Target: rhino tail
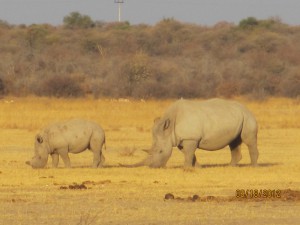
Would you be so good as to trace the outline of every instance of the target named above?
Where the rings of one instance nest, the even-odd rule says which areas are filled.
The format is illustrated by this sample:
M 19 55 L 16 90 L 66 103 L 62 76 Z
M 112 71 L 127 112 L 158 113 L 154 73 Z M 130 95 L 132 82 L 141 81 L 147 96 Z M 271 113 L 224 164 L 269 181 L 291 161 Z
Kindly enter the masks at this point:
M 107 150 L 106 143 L 106 138 L 104 137 L 103 145 L 105 152 Z

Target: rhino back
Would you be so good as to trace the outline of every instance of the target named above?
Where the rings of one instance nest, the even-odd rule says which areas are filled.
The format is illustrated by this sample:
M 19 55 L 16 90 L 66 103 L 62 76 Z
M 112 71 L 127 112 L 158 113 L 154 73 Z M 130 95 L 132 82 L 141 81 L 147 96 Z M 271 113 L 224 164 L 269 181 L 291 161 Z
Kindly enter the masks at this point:
M 83 120 L 75 119 L 77 120 L 71 120 L 66 122 L 53 124 L 53 125 L 45 129 L 48 137 L 49 144 L 53 150 L 61 148 L 68 148 L 69 152 L 74 153 L 78 153 L 84 150 L 89 147 L 90 138 L 94 132 L 101 132 L 103 129 L 96 124 L 92 122 Z
M 167 113 L 172 115 L 172 111 L 176 114 L 175 131 L 175 136 L 177 137 L 177 141 L 188 139 L 196 140 L 200 141 L 199 147 L 208 150 L 216 150 L 224 147 L 227 145 L 240 134 L 243 128 L 245 119 L 256 124 L 254 117 L 252 115 L 247 108 L 236 102 L 219 99 L 211 99 L 213 100 L 201 101 L 203 102 L 197 101 L 181 100 L 175 103 L 175 107 Z

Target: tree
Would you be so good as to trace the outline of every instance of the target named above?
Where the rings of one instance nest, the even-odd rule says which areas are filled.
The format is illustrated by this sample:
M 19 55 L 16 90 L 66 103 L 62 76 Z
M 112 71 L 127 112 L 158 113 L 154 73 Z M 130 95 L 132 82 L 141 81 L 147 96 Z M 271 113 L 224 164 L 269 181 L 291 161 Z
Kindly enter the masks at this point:
M 70 28 L 89 28 L 94 26 L 94 23 L 90 17 L 86 15 L 82 15 L 78 12 L 73 12 L 69 15 L 64 17 L 63 22 L 65 26 L 65 27 Z
M 253 17 L 249 17 L 245 19 L 244 19 L 239 22 L 239 27 L 243 29 L 247 29 L 252 28 L 258 25 L 259 25 L 259 21 L 255 18 Z

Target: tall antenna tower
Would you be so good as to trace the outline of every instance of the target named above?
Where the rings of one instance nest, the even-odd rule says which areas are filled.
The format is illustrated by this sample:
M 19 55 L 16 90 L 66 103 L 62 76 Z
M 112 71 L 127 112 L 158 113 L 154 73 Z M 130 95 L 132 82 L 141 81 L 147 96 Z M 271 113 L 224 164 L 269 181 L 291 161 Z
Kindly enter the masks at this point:
M 125 3 L 124 2 L 124 0 L 114 0 L 114 2 L 118 4 L 118 21 L 121 22 L 121 4 Z

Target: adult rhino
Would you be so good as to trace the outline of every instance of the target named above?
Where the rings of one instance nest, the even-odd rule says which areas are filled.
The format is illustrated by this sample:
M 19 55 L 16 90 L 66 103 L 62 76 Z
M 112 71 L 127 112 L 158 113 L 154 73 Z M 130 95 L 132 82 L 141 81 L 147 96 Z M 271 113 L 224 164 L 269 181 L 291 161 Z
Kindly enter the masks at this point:
M 218 99 L 210 99 L 212 100 L 202 101 L 179 100 L 172 104 L 166 111 L 162 118 L 156 118 L 152 131 L 153 139 L 153 143 L 148 156 L 145 160 L 129 167 L 143 166 L 156 167 L 164 167 L 171 155 L 172 151 L 172 147 L 178 147 L 183 153 L 185 158 L 184 167 L 189 168 L 195 166 L 196 161 L 195 152 L 197 148 L 210 151 L 219 150 L 229 145 L 231 152 L 231 165 L 236 165 L 242 158 L 240 146 L 243 141 L 248 147 L 252 165 L 256 167 L 258 158 L 257 139 L 257 131 L 258 129 L 256 120 L 252 113 L 244 106 L 234 101 Z
M 57 167 L 59 160 L 59 155 L 62 158 L 66 167 L 71 167 L 70 161 L 68 153 L 79 153 L 89 148 L 93 153 L 94 157 L 93 162 L 93 167 L 100 167 L 104 164 L 105 159 L 102 153 L 102 147 L 105 143 L 105 134 L 103 130 L 100 126 L 93 122 L 88 121 L 79 119 L 75 119 L 64 122 L 52 124 L 36 135 L 35 142 L 34 156 L 31 160 L 26 162 L 26 164 L 30 165 L 34 168 L 42 168 L 46 166 L 48 160 L 48 156 L 51 155 L 52 157 L 52 163 L 53 167 Z

